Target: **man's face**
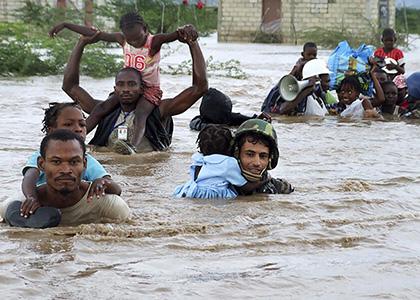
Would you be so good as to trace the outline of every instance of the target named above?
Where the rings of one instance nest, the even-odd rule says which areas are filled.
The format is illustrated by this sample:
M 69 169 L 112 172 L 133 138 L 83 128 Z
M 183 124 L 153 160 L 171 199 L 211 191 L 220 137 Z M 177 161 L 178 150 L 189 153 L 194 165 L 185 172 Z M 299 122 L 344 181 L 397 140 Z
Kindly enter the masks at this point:
M 38 165 L 41 170 L 45 172 L 47 185 L 49 187 L 63 195 L 65 195 L 75 191 L 79 188 L 83 172 L 86 166 L 86 160 L 83 154 L 83 149 L 77 140 L 62 141 L 56 140 L 49 140 L 46 150 L 45 158 L 39 157 L 38 160 Z
M 131 105 L 136 104 L 142 92 L 142 88 L 141 81 L 138 75 L 133 71 L 123 71 L 119 73 L 116 78 L 114 90 L 119 98 L 121 104 L 126 105 Z
M 239 157 L 241 165 L 244 170 L 257 175 L 261 174 L 268 167 L 269 161 L 269 147 L 260 142 L 252 143 L 245 139 L 245 142 L 240 149 L 239 153 Z
M 67 107 L 62 109 L 57 118 L 56 123 L 54 127 L 49 128 L 48 133 L 51 133 L 55 130 L 60 129 L 67 129 L 72 131 L 82 137 L 85 141 L 87 132 L 86 131 L 86 121 L 83 115 L 81 110 L 75 107 Z

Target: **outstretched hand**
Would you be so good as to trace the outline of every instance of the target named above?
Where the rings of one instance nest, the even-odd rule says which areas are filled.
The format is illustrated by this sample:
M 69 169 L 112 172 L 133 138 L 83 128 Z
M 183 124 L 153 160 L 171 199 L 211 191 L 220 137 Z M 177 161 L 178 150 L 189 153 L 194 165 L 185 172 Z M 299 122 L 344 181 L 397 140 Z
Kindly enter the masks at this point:
M 179 28 L 178 29 L 177 31 L 179 35 L 179 38 L 178 38 L 180 42 L 187 43 L 191 42 L 196 41 L 198 37 L 198 33 L 194 26 L 190 24 L 188 24 L 184 26 Z

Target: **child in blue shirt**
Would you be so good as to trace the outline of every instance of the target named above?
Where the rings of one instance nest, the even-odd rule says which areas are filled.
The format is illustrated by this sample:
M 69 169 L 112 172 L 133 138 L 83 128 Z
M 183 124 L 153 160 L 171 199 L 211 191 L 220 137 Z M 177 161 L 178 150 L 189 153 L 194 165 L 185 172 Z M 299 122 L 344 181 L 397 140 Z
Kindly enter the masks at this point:
M 232 149 L 233 137 L 231 131 L 226 126 L 210 124 L 199 133 L 197 141 L 200 152 L 192 155 L 192 164 L 190 167 L 190 173 L 191 179 L 184 184 L 177 187 L 173 195 L 178 198 L 184 197 L 209 199 L 218 198 L 233 198 L 237 196 L 236 188 L 242 191 L 253 190 L 264 184 L 266 181 L 249 182 L 242 176 L 240 167 L 238 161 L 232 156 Z

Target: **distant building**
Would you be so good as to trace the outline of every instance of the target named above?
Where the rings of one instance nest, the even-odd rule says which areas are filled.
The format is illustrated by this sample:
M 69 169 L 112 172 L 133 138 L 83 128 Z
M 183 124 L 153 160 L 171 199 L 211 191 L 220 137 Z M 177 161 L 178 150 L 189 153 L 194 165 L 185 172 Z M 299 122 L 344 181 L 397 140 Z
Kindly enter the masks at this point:
M 259 34 L 277 35 L 282 42 L 290 43 L 301 42 L 302 32 L 313 29 L 321 28 L 340 31 L 342 27 L 356 35 L 363 35 L 369 33 L 378 28 L 395 27 L 395 0 L 219 0 L 218 25 L 218 40 L 224 42 L 253 42 Z
M 25 5 L 26 0 L 0 0 L 0 21 L 12 21 L 16 20 L 15 15 L 15 10 L 20 8 Z M 209 7 L 217 7 L 220 0 L 201 0 L 205 5 Z M 34 2 L 40 4 L 48 4 L 54 7 L 57 1 L 55 0 L 31 0 Z M 84 7 L 84 0 L 73 0 L 67 5 L 74 5 L 80 9 Z M 94 0 L 95 4 L 100 5 L 105 4 L 105 0 L 97 0 L 99 1 Z M 195 4 L 199 0 L 189 0 L 189 4 L 191 5 Z M 176 3 L 182 4 L 182 0 L 172 0 Z

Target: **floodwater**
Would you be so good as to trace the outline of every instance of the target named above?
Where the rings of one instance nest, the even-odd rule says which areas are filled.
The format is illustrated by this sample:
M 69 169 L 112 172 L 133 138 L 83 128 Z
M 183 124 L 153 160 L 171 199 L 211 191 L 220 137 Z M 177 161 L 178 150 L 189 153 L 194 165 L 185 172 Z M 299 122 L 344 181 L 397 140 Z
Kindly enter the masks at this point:
M 273 122 L 278 133 L 281 157 L 272 175 L 289 180 L 297 189 L 292 195 L 261 195 L 230 200 L 208 201 L 170 198 L 175 186 L 187 180 L 190 157 L 195 150 L 196 133 L 188 130 L 188 121 L 199 112 L 197 103 L 188 112 L 176 117 L 173 145 L 169 151 L 125 157 L 109 153 L 94 154 L 124 188 L 123 197 L 134 211 L 131 221 L 124 224 L 92 224 L 43 230 L 17 229 L 0 224 L 0 294 L 2 299 L 227 299 L 417 299 L 420 291 L 420 124 L 415 122 L 377 121 L 344 122 L 332 117 L 318 119 L 276 118 Z M 18 197 L 21 179 L 21 168 L 43 136 L 40 130 L 43 111 L 48 102 L 70 100 L 61 90 L 61 76 L 18 79 L 2 79 L 0 87 L 0 176 L 2 183 L 0 201 Z M 214 36 L 201 39 L 204 55 L 220 62 L 239 58 L 244 71 L 253 76 L 243 80 L 211 76 L 209 82 L 232 97 L 235 111 L 250 114 L 257 112 L 268 91 L 293 65 L 301 51 L 300 47 L 251 44 L 218 44 Z M 191 83 L 191 77 L 164 75 L 161 81 L 165 96 L 173 96 Z M 81 82 L 97 99 L 104 99 L 113 86 L 113 79 L 96 80 L 82 77 Z M 420 69 L 419 49 L 414 47 L 407 54 L 407 73 Z M 185 45 L 162 61 L 163 67 L 189 58 Z M 329 51 L 320 51 L 319 56 L 325 58 Z

